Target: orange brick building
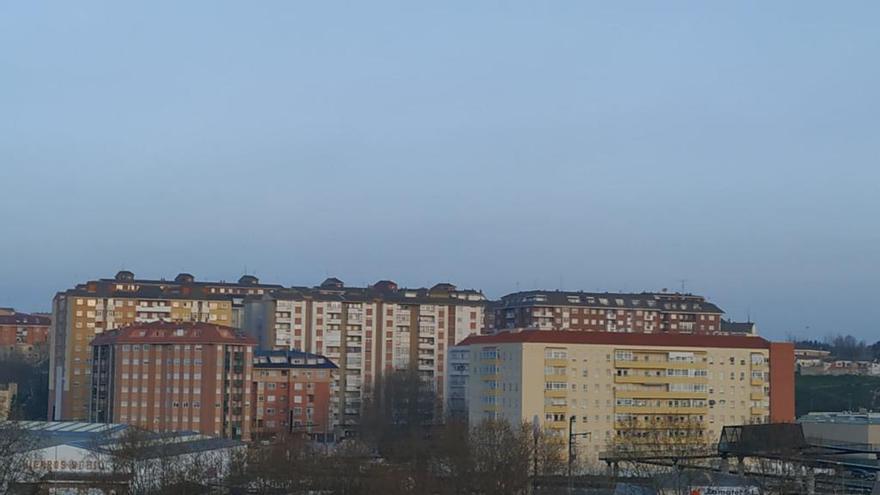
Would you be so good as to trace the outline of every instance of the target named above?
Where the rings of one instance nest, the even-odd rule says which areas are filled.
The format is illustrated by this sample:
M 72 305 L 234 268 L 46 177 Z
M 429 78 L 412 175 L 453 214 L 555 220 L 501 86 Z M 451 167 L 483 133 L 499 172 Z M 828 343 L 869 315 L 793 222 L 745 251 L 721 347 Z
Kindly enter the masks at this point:
M 254 422 L 252 430 L 255 437 L 265 437 L 283 433 L 305 433 L 313 437 L 323 437 L 334 431 L 330 412 L 331 396 L 331 387 L 337 372 L 337 366 L 328 359 L 323 356 L 298 351 L 257 351 L 254 358 L 253 371 L 252 403 L 255 409 L 253 414 Z
M 91 393 L 89 399 L 89 421 L 130 424 L 156 431 L 197 431 L 209 435 L 248 440 L 251 432 L 252 364 L 256 341 L 228 327 L 206 323 L 156 323 L 138 324 L 103 332 L 92 341 Z
M 20 313 L 10 308 L 0 308 L 0 355 L 7 355 L 14 352 L 31 359 L 36 359 L 45 355 L 47 351 L 48 336 L 51 320 L 48 316 L 33 314 Z
M 244 275 L 235 282 L 213 281 L 199 281 L 190 273 L 181 273 L 172 279 L 148 279 L 136 278 L 134 273 L 123 269 L 113 277 L 87 281 L 56 295 L 53 301 L 53 323 L 49 335 L 49 354 L 50 364 L 48 414 L 52 420 L 85 420 L 89 414 L 89 394 L 91 366 L 90 341 L 96 336 L 107 330 L 158 321 L 175 322 L 202 322 L 240 328 L 243 315 L 243 302 L 246 297 L 259 295 L 282 286 L 262 283 L 252 275 Z

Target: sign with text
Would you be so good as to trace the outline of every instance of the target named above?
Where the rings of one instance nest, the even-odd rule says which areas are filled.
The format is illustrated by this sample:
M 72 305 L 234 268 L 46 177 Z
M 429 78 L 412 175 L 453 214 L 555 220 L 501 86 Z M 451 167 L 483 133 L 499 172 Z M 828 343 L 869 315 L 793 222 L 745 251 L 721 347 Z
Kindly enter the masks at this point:
M 759 495 L 759 491 L 757 487 L 753 486 L 724 486 L 720 487 L 710 486 L 695 486 L 690 488 L 690 495 Z

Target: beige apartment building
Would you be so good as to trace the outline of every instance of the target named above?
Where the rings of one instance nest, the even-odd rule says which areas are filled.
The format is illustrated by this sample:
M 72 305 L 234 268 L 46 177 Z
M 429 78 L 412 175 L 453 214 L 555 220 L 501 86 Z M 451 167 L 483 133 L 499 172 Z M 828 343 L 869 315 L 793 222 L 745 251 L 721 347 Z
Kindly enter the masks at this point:
M 753 336 L 695 335 L 657 335 L 620 333 L 523 330 L 487 336 L 470 336 L 455 349 L 467 349 L 468 365 L 451 371 L 467 370 L 466 399 L 469 422 L 474 425 L 484 419 L 503 419 L 514 422 L 539 420 L 542 425 L 562 435 L 567 435 L 572 417 L 575 431 L 584 434 L 577 439 L 580 455 L 592 462 L 615 441 L 657 436 L 697 441 L 717 441 L 724 425 L 794 421 L 793 346 L 787 343 L 775 343 Z
M 85 420 L 89 415 L 89 395 L 91 367 L 91 340 L 106 330 L 150 322 L 203 322 L 240 328 L 243 312 L 243 304 L 246 297 L 259 295 L 282 286 L 261 284 L 256 277 L 245 275 L 235 283 L 197 281 L 191 274 L 181 273 L 172 280 L 137 279 L 132 272 L 122 270 L 112 279 L 92 280 L 56 295 L 53 301 L 53 314 L 49 337 L 49 352 L 50 366 L 48 418 L 55 420 Z
M 472 333 L 478 333 L 483 329 L 486 299 L 480 291 L 459 289 L 450 284 L 437 284 L 430 288 L 409 289 L 387 280 L 365 287 L 347 287 L 340 279 L 330 278 L 317 287 L 296 287 L 275 291 L 246 302 L 246 328 L 258 338 L 260 348 L 282 350 L 293 349 L 323 355 L 338 365 L 339 369 L 331 400 L 334 424 L 345 427 L 357 424 L 364 400 L 369 397 L 384 375 L 396 370 L 415 371 L 441 395 L 447 389 L 444 385 L 446 356 L 448 349 Z

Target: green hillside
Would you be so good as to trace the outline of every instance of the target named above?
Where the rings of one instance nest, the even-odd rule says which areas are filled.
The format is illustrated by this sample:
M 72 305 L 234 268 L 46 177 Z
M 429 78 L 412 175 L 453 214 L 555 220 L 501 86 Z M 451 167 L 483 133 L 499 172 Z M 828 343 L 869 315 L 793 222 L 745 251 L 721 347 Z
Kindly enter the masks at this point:
M 796 378 L 796 414 L 800 416 L 809 412 L 855 410 L 862 408 L 880 410 L 880 377 L 873 377 L 849 375 L 833 376 L 798 376 Z

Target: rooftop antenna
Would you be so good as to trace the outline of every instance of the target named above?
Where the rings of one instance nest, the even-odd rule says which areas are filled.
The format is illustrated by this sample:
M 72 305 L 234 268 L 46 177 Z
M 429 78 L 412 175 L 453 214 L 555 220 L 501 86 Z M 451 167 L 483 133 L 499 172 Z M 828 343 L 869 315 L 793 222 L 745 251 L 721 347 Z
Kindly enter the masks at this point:
M 684 294 L 685 292 L 687 279 L 680 279 L 681 289 L 681 293 Z

